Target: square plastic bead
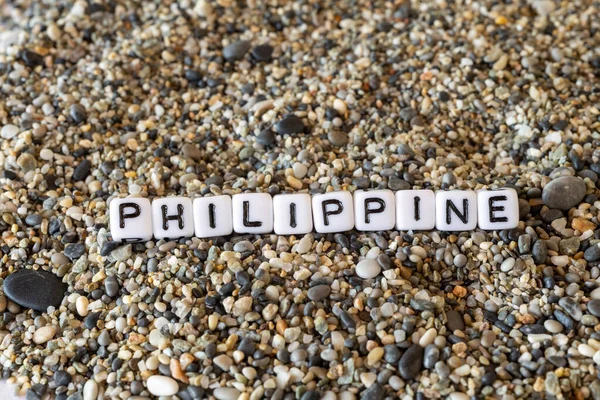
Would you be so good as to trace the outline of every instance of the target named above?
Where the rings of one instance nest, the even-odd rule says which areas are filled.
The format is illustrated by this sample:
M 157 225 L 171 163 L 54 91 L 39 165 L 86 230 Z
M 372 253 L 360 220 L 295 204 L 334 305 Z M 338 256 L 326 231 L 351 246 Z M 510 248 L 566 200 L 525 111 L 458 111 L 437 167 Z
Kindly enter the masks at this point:
M 436 212 L 435 193 L 430 190 L 402 190 L 395 193 L 396 201 L 396 226 L 398 230 L 430 230 L 434 229 L 436 220 L 435 221 Z
M 193 199 L 193 205 L 195 236 L 199 238 L 206 238 L 230 235 L 233 231 L 232 206 L 232 201 L 230 196 L 226 195 L 205 197 Z
M 300 193 L 298 194 L 285 194 L 277 195 L 273 198 L 274 220 L 274 230 L 277 235 L 305 234 L 311 232 L 313 228 L 311 198 L 309 194 Z
M 233 228 L 235 232 L 240 233 L 255 233 L 253 234 L 269 233 L 273 231 L 273 199 L 268 193 L 244 193 L 235 195 L 232 197 L 233 219 Z
M 473 191 L 468 191 L 454 190 L 452 191 L 441 191 L 436 193 L 436 229 L 443 231 L 467 231 L 475 229 L 477 225 L 477 194 Z
M 121 198 L 110 201 L 110 229 L 113 240 L 118 241 L 130 242 L 145 241 L 151 240 L 153 235 L 152 224 L 152 210 L 150 201 L 146 198 Z
M 505 188 L 497 190 L 482 190 L 477 192 L 478 210 L 478 224 L 481 229 L 488 230 L 495 230 L 512 229 L 518 226 L 519 220 L 519 204 L 517 192 L 512 188 Z
M 152 205 L 153 232 L 156 239 L 172 239 L 184 237 L 191 237 L 194 233 L 193 207 L 191 199 L 186 197 L 167 197 L 153 200 Z
M 315 230 L 320 233 L 324 233 L 343 232 L 351 230 L 354 226 L 354 214 L 352 193 L 345 191 L 339 191 L 313 196 L 312 201 L 313 215 Z
M 354 202 L 355 224 L 356 229 L 362 231 L 383 231 L 393 229 L 395 224 L 395 204 L 394 193 L 390 190 L 373 190 L 371 191 L 358 191 L 354 193 Z

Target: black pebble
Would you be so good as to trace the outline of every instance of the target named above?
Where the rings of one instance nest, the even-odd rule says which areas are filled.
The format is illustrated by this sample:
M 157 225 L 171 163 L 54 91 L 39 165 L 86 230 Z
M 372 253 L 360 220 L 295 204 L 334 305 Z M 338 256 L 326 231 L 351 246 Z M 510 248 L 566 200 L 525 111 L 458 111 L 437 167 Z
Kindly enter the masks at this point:
M 262 131 L 261 131 L 257 137 L 256 139 L 258 143 L 264 146 L 270 146 L 274 144 L 276 140 L 275 134 L 270 129 L 266 129 Z
M 73 261 L 77 259 L 82 256 L 85 252 L 85 245 L 82 243 L 72 243 L 68 245 L 67 245 L 64 250 L 64 255 L 66 256 Z
M 70 382 L 71 384 L 72 379 L 71 375 L 67 372 L 63 370 L 60 370 L 55 372 L 53 377 L 55 385 L 58 386 L 65 386 L 69 385 Z
M 39 65 L 44 65 L 44 61 L 43 56 L 35 52 L 28 50 L 25 50 L 21 51 L 20 56 L 21 60 L 29 67 L 33 68 Z
M 273 51 L 273 47 L 268 44 L 262 44 L 264 45 L 259 45 L 253 48 L 250 54 L 254 57 L 253 58 L 259 61 L 267 61 L 271 60 Z
M 303 133 L 305 130 L 305 126 L 301 118 L 294 115 L 287 115 L 274 125 L 274 130 L 279 134 L 283 135 L 288 134 L 292 134 Z
M 84 159 L 75 169 L 72 176 L 73 180 L 77 181 L 81 181 L 85 179 L 89 174 L 91 167 L 91 163 L 88 159 Z
M 4 294 L 10 299 L 21 306 L 35 310 L 44 311 L 50 306 L 58 307 L 61 303 L 68 286 L 62 282 L 58 277 L 50 272 L 39 270 L 23 269 L 9 275 L 4 281 L 3 286 Z

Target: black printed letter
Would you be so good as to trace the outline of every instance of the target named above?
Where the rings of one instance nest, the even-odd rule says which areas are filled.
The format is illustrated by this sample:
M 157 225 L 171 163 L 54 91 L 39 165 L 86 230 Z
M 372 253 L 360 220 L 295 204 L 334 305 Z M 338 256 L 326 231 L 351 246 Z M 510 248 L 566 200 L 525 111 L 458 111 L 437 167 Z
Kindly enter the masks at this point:
M 494 215 L 496 211 L 504 211 L 506 207 L 502 206 L 494 206 L 494 202 L 499 201 L 505 201 L 507 200 L 507 196 L 501 195 L 499 196 L 494 196 L 489 198 L 489 214 L 490 222 L 507 222 L 508 220 L 507 216 L 501 217 L 497 217 Z
M 334 199 L 329 199 L 331 200 L 324 200 L 322 203 L 322 209 L 324 221 L 324 225 L 328 226 L 329 224 L 329 215 L 336 215 L 342 213 L 342 212 L 344 208 L 342 202 L 338 200 Z M 329 211 L 327 208 L 328 205 L 334 205 L 338 207 L 334 210 Z
M 215 229 L 216 226 L 215 221 L 215 205 L 212 203 L 210 203 L 208 207 L 209 215 L 209 225 L 211 229 Z
M 463 199 L 463 210 L 462 215 L 460 212 L 451 200 L 448 199 L 446 203 L 446 223 L 451 225 L 451 210 L 455 212 L 458 218 L 466 225 L 468 221 L 468 199 Z
M 367 198 L 364 200 L 365 214 L 365 223 L 369 223 L 370 221 L 370 214 L 382 213 L 385 209 L 386 208 L 384 200 L 383 200 L 379 198 Z M 379 205 L 379 207 L 371 209 L 368 205 L 372 203 L 375 203 Z
M 125 219 L 128 218 L 134 218 L 139 216 L 141 212 L 141 209 L 139 205 L 135 203 L 123 203 L 119 205 L 119 225 L 121 229 L 125 228 Z M 125 213 L 125 208 L 132 208 L 134 211 L 130 213 L 126 214 Z
M 262 226 L 262 222 L 258 221 L 250 221 L 249 218 L 249 201 L 244 201 L 243 204 L 243 225 L 246 227 L 258 227 Z
M 163 224 L 162 225 L 164 230 L 169 230 L 169 220 L 177 220 L 178 222 L 179 229 L 183 229 L 184 225 L 183 216 L 184 208 L 182 204 L 177 204 L 177 214 L 168 216 L 167 213 L 168 208 L 167 205 L 162 205 L 161 207 Z
M 296 204 L 294 203 L 290 203 L 290 225 L 292 228 L 296 228 L 297 224 L 296 219 Z

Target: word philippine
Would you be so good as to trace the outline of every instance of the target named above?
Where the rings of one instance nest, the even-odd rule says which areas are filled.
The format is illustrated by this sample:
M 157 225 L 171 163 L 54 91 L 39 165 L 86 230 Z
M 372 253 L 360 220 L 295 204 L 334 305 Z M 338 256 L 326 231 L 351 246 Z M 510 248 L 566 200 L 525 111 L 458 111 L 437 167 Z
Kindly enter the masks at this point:
M 234 232 L 241 234 L 264 234 L 274 232 L 279 235 L 306 234 L 314 230 L 319 233 L 345 232 L 354 229 L 359 231 L 416 230 L 464 231 L 479 228 L 486 230 L 499 230 L 516 228 L 519 221 L 518 198 L 516 191 L 510 187 L 497 190 L 466 191 L 460 190 L 434 192 L 430 190 L 405 190 L 394 193 L 389 190 L 358 191 L 353 194 L 347 191 L 331 192 L 312 196 L 306 193 L 271 195 L 264 193 L 247 193 L 196 198 L 178 197 L 155 198 L 152 202 L 146 198 L 117 198 L 110 201 L 110 228 L 114 240 L 128 242 L 145 241 L 154 239 L 171 239 L 195 236 L 199 238 L 206 238 L 230 235 Z

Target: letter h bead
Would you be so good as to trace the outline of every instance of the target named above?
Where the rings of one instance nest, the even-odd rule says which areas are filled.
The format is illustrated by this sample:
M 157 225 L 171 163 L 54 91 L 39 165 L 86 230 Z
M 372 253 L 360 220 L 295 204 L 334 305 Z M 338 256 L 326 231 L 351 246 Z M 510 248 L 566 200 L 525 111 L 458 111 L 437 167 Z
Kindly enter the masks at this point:
M 154 236 L 157 239 L 172 239 L 184 237 L 189 237 L 193 236 L 194 232 L 193 211 L 191 198 L 183 197 L 168 197 L 153 200 L 152 205 L 152 216 Z

